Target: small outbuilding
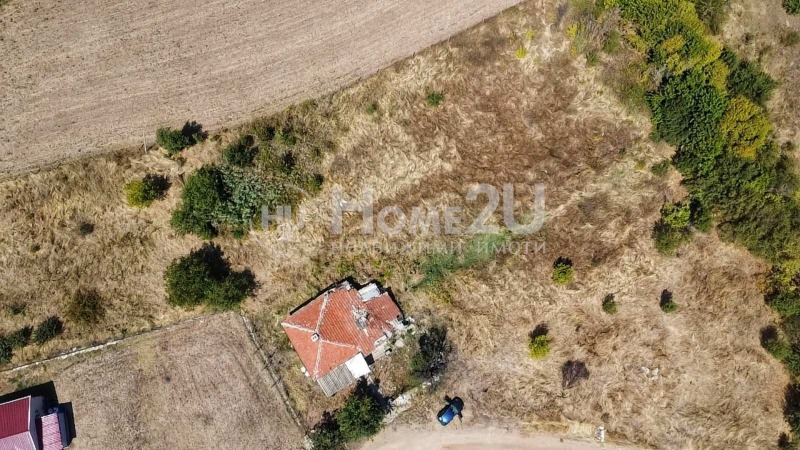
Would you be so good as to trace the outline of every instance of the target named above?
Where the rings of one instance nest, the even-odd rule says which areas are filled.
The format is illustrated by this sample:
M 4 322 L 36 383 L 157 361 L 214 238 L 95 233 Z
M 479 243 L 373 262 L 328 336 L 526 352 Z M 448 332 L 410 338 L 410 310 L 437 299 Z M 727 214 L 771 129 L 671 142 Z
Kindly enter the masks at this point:
M 44 397 L 29 395 L 0 404 L 0 450 L 62 450 L 68 443 L 65 413 L 56 407 L 47 411 Z
M 353 384 L 357 379 L 370 374 L 370 365 L 391 351 L 391 341 L 394 336 L 405 331 L 406 327 L 402 313 L 389 292 L 384 290 L 376 283 L 371 283 L 359 288 L 347 281 L 343 281 L 322 292 L 316 297 L 291 312 L 282 326 L 304 366 L 304 373 L 318 383 L 328 397 Z

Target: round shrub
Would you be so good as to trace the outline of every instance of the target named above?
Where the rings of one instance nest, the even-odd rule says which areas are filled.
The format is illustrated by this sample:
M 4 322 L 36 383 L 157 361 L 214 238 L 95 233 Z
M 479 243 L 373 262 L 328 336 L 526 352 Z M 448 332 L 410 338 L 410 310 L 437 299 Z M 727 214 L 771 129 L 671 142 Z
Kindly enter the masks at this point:
M 346 441 L 350 442 L 370 437 L 376 434 L 382 427 L 384 414 L 382 408 L 375 398 L 365 393 L 356 392 L 348 398 L 346 402 L 336 414 L 336 420 L 338 424 L 341 435 Z
M 573 265 L 572 261 L 566 258 L 558 258 L 555 262 L 553 266 L 553 273 L 552 277 L 554 282 L 560 285 L 564 285 L 572 282 L 574 275 Z
M 616 314 L 617 310 L 617 305 L 613 294 L 609 294 L 604 297 L 602 304 L 602 310 L 606 313 L 611 315 Z
M 146 207 L 153 203 L 155 200 L 162 199 L 170 186 L 169 180 L 165 177 L 160 175 L 147 174 L 140 180 L 134 180 L 129 182 L 124 186 L 124 190 L 128 204 L 135 207 Z
M 549 338 L 545 335 L 541 335 L 534 338 L 529 344 L 529 356 L 533 359 L 539 359 L 543 358 L 549 354 L 550 348 L 550 343 Z

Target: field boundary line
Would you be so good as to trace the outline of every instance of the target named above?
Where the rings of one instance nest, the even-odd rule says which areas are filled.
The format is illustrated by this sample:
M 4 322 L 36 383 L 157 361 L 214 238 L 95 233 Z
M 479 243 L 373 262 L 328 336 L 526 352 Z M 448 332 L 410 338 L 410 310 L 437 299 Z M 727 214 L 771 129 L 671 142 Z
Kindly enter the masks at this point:
M 255 328 L 249 318 L 248 319 L 241 311 L 239 314 L 248 332 L 251 341 L 256 348 L 262 363 L 267 370 L 267 372 L 272 382 L 272 387 L 277 390 L 286 408 L 289 412 L 293 420 L 302 433 L 305 435 L 306 431 L 301 422 L 298 414 L 291 403 L 289 396 L 281 379 L 270 363 L 269 359 L 263 349 L 258 340 Z
M 119 338 L 112 339 L 102 343 L 91 346 L 75 349 L 50 357 L 3 370 L 0 373 L 6 374 L 15 372 L 20 370 L 38 366 L 50 362 L 66 359 L 70 357 L 101 350 L 111 346 L 113 346 L 131 339 L 162 332 L 187 324 L 209 318 L 220 314 L 205 314 L 203 315 L 194 317 L 170 324 L 146 330 L 138 333 L 132 334 Z

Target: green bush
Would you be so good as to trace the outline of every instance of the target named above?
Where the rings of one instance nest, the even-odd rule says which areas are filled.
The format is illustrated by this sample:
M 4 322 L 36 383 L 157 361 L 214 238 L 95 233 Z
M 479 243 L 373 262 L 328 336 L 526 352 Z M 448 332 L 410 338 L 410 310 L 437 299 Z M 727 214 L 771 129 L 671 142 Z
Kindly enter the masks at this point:
M 670 160 L 666 159 L 660 162 L 655 164 L 651 167 L 651 171 L 654 175 L 659 176 L 666 174 L 671 166 Z
M 573 281 L 574 273 L 573 265 L 572 261 L 566 258 L 560 257 L 554 262 L 552 279 L 556 284 L 561 285 L 569 284 Z
M 772 126 L 763 109 L 744 97 L 740 96 L 731 101 L 727 110 L 721 121 L 720 126 L 721 135 L 727 147 L 737 155 L 747 159 L 755 159 L 757 152 L 767 144 L 767 140 L 772 130 Z
M 43 344 L 55 338 L 63 333 L 63 323 L 57 316 L 50 316 L 40 323 L 38 324 L 33 333 L 34 342 L 38 344 Z
M 344 440 L 350 442 L 371 437 L 377 433 L 382 428 L 383 424 L 384 413 L 378 401 L 372 396 L 358 390 L 355 391 L 347 400 L 340 410 L 336 414 L 336 420 L 338 424 L 339 430 Z
M 800 0 L 783 0 L 783 6 L 786 11 L 790 14 L 797 15 L 795 14 L 800 14 Z
M 774 357 L 779 360 L 782 361 L 788 357 L 792 350 L 788 343 L 780 337 L 779 333 L 776 327 L 770 326 L 761 330 L 761 337 L 760 341 L 763 348 Z
M 66 317 L 73 322 L 82 325 L 92 325 L 96 324 L 102 320 L 105 314 L 104 300 L 96 290 L 85 290 L 79 289 L 73 296 L 66 311 Z
M 546 357 L 550 350 L 550 343 L 549 339 L 547 335 L 541 335 L 534 338 L 529 344 L 529 356 L 533 359 L 540 359 Z
M 152 204 L 156 200 L 162 199 L 165 195 L 170 186 L 169 180 L 165 176 L 151 174 L 147 174 L 140 180 L 133 180 L 129 182 L 124 186 L 124 190 L 128 204 L 135 207 L 146 207 Z
M 204 140 L 206 136 L 202 130 L 202 126 L 194 121 L 190 122 L 187 121 L 184 125 L 181 130 L 174 130 L 167 127 L 157 129 L 156 137 L 156 143 L 165 150 L 168 156 L 172 156 L 186 148 Z
M 730 63 L 735 64 L 731 67 L 731 73 L 728 79 L 728 87 L 731 97 L 743 96 L 762 106 L 769 100 L 777 84 L 770 76 L 765 73 L 757 62 L 743 61 L 739 62 L 737 58 L 728 57 Z
M 242 135 L 241 137 L 224 148 L 222 151 L 223 160 L 227 164 L 240 167 L 247 167 L 252 165 L 257 153 L 257 147 L 254 146 L 254 140 L 252 136 L 248 135 Z
M 192 307 L 202 304 L 216 310 L 223 310 L 232 309 L 253 293 L 256 286 L 254 275 L 248 270 L 237 272 L 230 270 L 230 264 L 219 247 L 212 244 L 206 243 L 199 249 L 191 251 L 188 255 L 174 260 L 166 270 L 164 276 L 167 294 L 167 302 L 172 305 L 183 307 Z
M 612 315 L 617 313 L 617 305 L 614 294 L 608 294 L 603 298 L 602 303 L 602 310 L 606 313 Z
M 418 379 L 424 381 L 429 380 L 444 372 L 447 367 L 452 349 L 451 344 L 447 338 L 447 329 L 441 326 L 433 326 L 420 335 L 418 342 L 418 350 L 413 356 L 411 360 L 411 374 Z
M 218 234 L 216 214 L 220 207 L 228 198 L 221 171 L 216 166 L 203 166 L 188 177 L 181 198 L 181 205 L 172 213 L 171 225 L 181 234 L 193 233 L 205 239 L 211 239 Z
M 275 132 L 274 137 L 274 141 L 278 144 L 284 146 L 292 146 L 296 145 L 297 141 L 297 134 L 290 128 L 279 127 Z
M 673 294 L 668 290 L 664 290 L 661 294 L 660 299 L 660 307 L 664 313 L 669 313 L 673 312 L 678 309 L 678 305 L 674 302 L 673 298 Z
M 429 91 L 426 96 L 426 102 L 428 106 L 433 107 L 437 107 L 443 102 L 444 98 L 444 93 L 437 91 Z
M 6 336 L 5 341 L 13 348 L 22 348 L 26 346 L 30 343 L 31 338 L 33 334 L 33 328 L 29 326 L 25 326 L 20 328 Z
M 616 30 L 612 30 L 606 37 L 605 41 L 603 44 L 603 51 L 608 54 L 614 54 L 618 53 L 621 47 L 621 36 L 620 32 Z

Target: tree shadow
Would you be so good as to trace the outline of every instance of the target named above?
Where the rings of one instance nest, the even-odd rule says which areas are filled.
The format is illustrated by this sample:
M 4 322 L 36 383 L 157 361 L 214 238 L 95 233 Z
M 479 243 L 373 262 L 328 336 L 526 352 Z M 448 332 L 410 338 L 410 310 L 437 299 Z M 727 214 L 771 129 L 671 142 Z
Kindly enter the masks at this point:
M 547 325 L 543 323 L 542 323 L 538 325 L 529 333 L 529 337 L 531 341 L 535 340 L 536 338 L 541 336 L 545 336 L 549 333 L 549 329 Z
M 663 307 L 671 303 L 673 299 L 673 294 L 670 290 L 665 289 L 661 292 L 660 299 L 660 306 Z

